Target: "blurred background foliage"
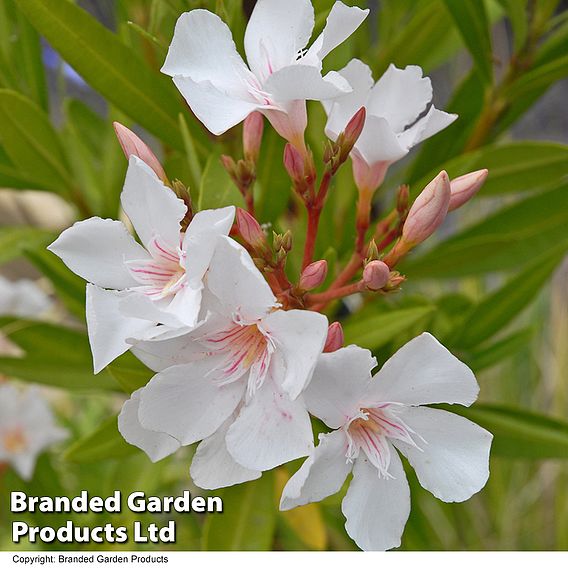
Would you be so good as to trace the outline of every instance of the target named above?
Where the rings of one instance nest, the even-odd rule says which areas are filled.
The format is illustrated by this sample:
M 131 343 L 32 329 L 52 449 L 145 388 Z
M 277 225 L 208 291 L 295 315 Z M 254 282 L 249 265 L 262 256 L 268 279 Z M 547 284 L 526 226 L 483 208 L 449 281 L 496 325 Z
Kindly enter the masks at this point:
M 377 79 L 392 61 L 399 67 L 417 63 L 433 78 L 436 106 L 461 115 L 454 124 L 419 147 L 393 169 L 376 200 L 375 215 L 389 209 L 398 183 L 409 183 L 415 195 L 442 167 L 453 177 L 485 166 L 491 171 L 488 181 L 474 202 L 449 219 L 436 240 L 407 260 L 401 268 L 408 278 L 402 293 L 384 300 L 371 299 L 333 305 L 328 315 L 343 321 L 347 340 L 372 349 L 381 362 L 412 336 L 429 330 L 475 370 L 481 385 L 481 404 L 459 411 L 495 433 L 490 482 L 483 492 L 464 504 L 443 504 L 421 489 L 411 472 L 412 510 L 402 549 L 568 549 L 568 265 L 563 260 L 568 249 L 568 9 L 560 0 L 371 0 L 356 3 L 373 11 L 364 26 L 325 60 L 329 69 L 339 69 L 355 56 L 370 64 Z M 78 494 L 82 488 L 103 496 L 117 489 L 171 495 L 191 486 L 188 474 L 191 447 L 153 466 L 142 453 L 124 442 L 116 430 L 116 414 L 125 395 L 146 382 L 151 374 L 131 356 L 124 356 L 95 378 L 84 326 L 84 283 L 44 248 L 63 227 L 88 216 L 117 217 L 126 162 L 114 137 L 112 119 L 135 128 L 158 152 L 171 179 L 178 178 L 188 184 L 200 208 L 243 203 L 219 161 L 220 153 L 241 156 L 239 127 L 218 139 L 209 135 L 191 114 L 168 77 L 159 74 L 178 14 L 201 6 L 216 12 L 232 27 L 239 49 L 253 0 L 0 0 L 0 268 L 7 277 L 34 276 L 59 300 L 58 316 L 48 323 L 2 318 L 0 331 L 20 353 L 0 355 L 0 373 L 7 378 L 45 385 L 56 410 L 74 438 L 67 446 L 43 456 L 29 485 L 8 470 L 0 482 L 0 549 L 12 549 L 7 499 L 10 490 L 22 489 L 36 495 Z M 278 494 L 296 463 L 245 485 L 214 493 L 225 496 L 224 515 L 178 517 L 177 549 L 344 550 L 354 546 L 345 534 L 339 496 L 284 514 L 277 512 Z M 282 161 L 283 142 L 267 127 L 255 192 L 259 219 L 278 230 L 293 227 L 297 237 L 289 270 L 297 271 L 304 221 L 291 196 Z M 355 189 L 348 166 L 339 175 L 323 217 L 317 257 L 328 259 L 332 272 L 344 262 L 353 238 Z M 311 103 L 308 139 L 317 161 L 323 151 L 325 114 L 319 105 Z M 74 519 L 79 525 L 130 524 L 133 513 L 117 516 L 79 515 Z M 316 0 L 316 32 L 322 29 L 333 0 Z M 30 524 L 56 524 L 67 519 L 32 516 Z

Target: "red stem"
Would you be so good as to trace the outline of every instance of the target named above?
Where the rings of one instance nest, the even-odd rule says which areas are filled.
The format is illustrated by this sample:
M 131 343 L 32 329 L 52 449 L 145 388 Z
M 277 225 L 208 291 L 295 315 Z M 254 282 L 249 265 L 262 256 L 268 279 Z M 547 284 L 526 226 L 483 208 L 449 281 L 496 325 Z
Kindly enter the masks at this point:
M 316 309 L 320 307 L 320 305 L 324 305 L 331 301 L 360 292 L 365 289 L 363 282 L 357 282 L 335 289 L 329 289 L 325 292 L 314 294 L 308 294 L 305 298 L 306 305 L 311 309 Z

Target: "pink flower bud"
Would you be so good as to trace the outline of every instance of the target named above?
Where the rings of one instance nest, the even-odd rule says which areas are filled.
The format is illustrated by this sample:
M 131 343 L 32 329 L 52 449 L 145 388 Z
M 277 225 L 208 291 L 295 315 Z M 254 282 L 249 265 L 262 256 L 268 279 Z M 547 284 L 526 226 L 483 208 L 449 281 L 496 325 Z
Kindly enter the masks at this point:
M 167 177 L 163 168 L 158 159 L 149 147 L 136 134 L 126 127 L 118 122 L 113 122 L 114 129 L 119 142 L 127 159 L 132 155 L 136 156 L 146 163 L 156 174 L 162 181 L 167 182 Z
M 258 221 L 250 214 L 246 211 L 240 208 L 236 208 L 236 222 L 239 233 L 245 242 L 255 249 L 262 249 L 267 246 L 266 237 Z
M 301 181 L 304 177 L 304 158 L 300 152 L 291 144 L 287 144 L 284 153 L 284 165 L 289 175 L 293 181 Z
M 327 339 L 324 347 L 323 352 L 328 353 L 334 352 L 343 347 L 344 341 L 344 335 L 342 327 L 339 322 L 334 322 L 329 326 L 328 331 Z
M 363 130 L 366 119 L 366 111 L 365 107 L 361 107 L 350 120 L 345 128 L 343 136 L 343 142 L 348 154 L 349 153 L 359 138 Z
M 468 201 L 477 193 L 484 183 L 488 175 L 488 169 L 482 169 L 453 179 L 450 184 L 451 188 L 451 194 L 448 211 L 452 211 L 462 206 Z
M 327 275 L 328 268 L 326 260 L 319 260 L 308 265 L 303 271 L 300 278 L 299 287 L 303 290 L 312 290 L 318 287 L 324 282 Z
M 447 215 L 451 195 L 450 182 L 447 173 L 443 171 L 429 183 L 414 202 L 409 212 L 403 227 L 402 238 L 407 244 L 414 245 L 422 242 L 433 234 L 442 223 Z
M 243 142 L 244 154 L 246 159 L 256 163 L 259 155 L 262 140 L 264 125 L 264 120 L 263 115 L 259 112 L 253 112 L 247 116 L 244 122 L 243 129 Z
M 374 291 L 380 290 L 388 283 L 390 275 L 390 268 L 383 262 L 379 260 L 374 260 L 366 265 L 363 272 L 363 282 L 367 289 Z

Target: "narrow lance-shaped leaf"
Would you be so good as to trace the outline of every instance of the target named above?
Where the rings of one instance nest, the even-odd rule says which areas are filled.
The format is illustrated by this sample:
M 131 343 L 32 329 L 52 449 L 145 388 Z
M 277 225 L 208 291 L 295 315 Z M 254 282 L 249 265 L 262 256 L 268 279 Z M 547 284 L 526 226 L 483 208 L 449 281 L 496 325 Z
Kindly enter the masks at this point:
M 494 441 L 492 447 L 492 454 L 512 458 L 544 459 L 549 458 L 568 458 L 568 422 L 562 419 L 549 417 L 526 410 L 496 405 L 482 404 L 477 404 L 470 408 L 463 408 L 455 405 L 447 409 L 460 414 L 483 426 L 494 434 Z
M 482 300 L 472 311 L 461 327 L 455 333 L 454 346 L 460 348 L 469 348 L 474 347 L 493 336 L 513 320 L 531 303 L 557 266 L 568 248 L 566 244 L 555 247 L 542 257 L 533 262 L 524 270 L 500 288 Z
M 481 274 L 487 272 L 515 270 L 548 251 L 552 243 L 568 243 L 568 233 L 566 229 L 568 222 L 568 186 L 564 185 L 559 188 L 524 200 L 502 210 L 443 242 L 427 253 L 415 259 L 411 257 L 402 266 L 402 271 L 410 278 L 424 277 L 429 278 L 450 278 Z
M 492 51 L 489 20 L 485 9 L 485 5 L 483 1 L 475 0 L 444 0 L 445 5 L 461 35 L 474 61 L 477 71 L 484 82 L 491 83 L 493 75 L 492 56 Z
M 178 128 L 177 115 L 183 107 L 169 79 L 156 73 L 144 64 L 135 53 L 122 43 L 118 37 L 99 23 L 86 12 L 71 2 L 56 0 L 18 0 L 18 6 L 36 28 L 77 72 L 95 89 L 139 124 L 163 140 L 180 150 L 184 149 L 182 137 Z M 195 133 L 199 138 L 200 149 L 207 139 L 197 127 Z

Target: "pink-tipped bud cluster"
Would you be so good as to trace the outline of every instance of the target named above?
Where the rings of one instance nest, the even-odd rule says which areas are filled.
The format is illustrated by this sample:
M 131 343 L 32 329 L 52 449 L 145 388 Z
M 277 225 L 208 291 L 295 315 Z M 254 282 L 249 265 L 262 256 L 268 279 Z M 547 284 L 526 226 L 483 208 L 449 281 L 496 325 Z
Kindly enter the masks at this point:
M 341 148 L 342 156 L 346 159 L 358 140 L 364 128 L 366 119 L 366 111 L 365 107 L 361 107 L 353 116 L 347 124 L 343 133 L 341 136 Z
M 442 171 L 428 184 L 415 201 L 410 209 L 402 231 L 402 237 L 405 242 L 413 246 L 424 241 L 432 235 L 442 223 L 447 215 L 451 194 L 450 181 L 446 172 Z
M 368 290 L 377 291 L 385 287 L 389 281 L 390 275 L 390 269 L 388 265 L 382 261 L 378 260 L 373 260 L 366 265 L 363 272 L 363 276 L 362 280 Z
M 236 222 L 238 231 L 244 241 L 256 252 L 263 256 L 269 248 L 265 234 L 257 220 L 250 214 L 246 211 L 240 208 L 236 208 Z
M 328 270 L 327 260 L 319 260 L 308 265 L 302 272 L 299 283 L 299 288 L 306 291 L 312 290 L 320 286 L 325 281 Z
M 162 181 L 167 182 L 167 176 L 159 160 L 148 146 L 133 132 L 125 126 L 117 122 L 113 122 L 114 129 L 118 140 L 127 159 L 132 155 L 136 156 L 146 163 L 156 174 Z
M 470 200 L 479 190 L 487 179 L 488 173 L 488 169 L 483 169 L 463 175 L 452 180 L 450 184 L 451 188 L 451 195 L 448 210 L 452 211 L 460 207 Z
M 344 333 L 341 324 L 338 322 L 334 322 L 329 326 L 327 338 L 324 347 L 323 352 L 328 353 L 334 352 L 338 350 L 343 347 L 344 341 Z
M 246 117 L 243 126 L 243 146 L 245 159 L 255 163 L 257 162 L 262 141 L 264 126 L 264 118 L 262 114 L 258 112 L 253 112 Z

